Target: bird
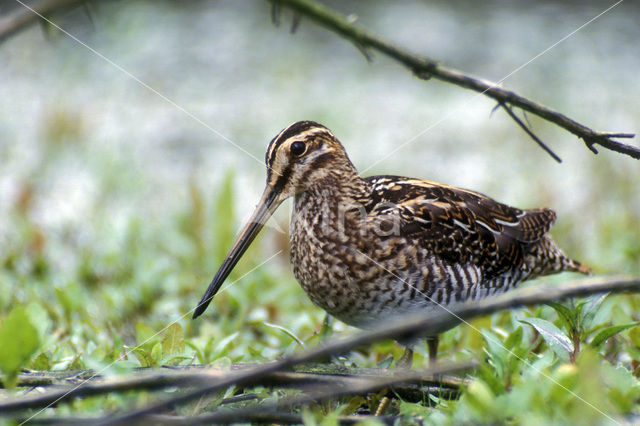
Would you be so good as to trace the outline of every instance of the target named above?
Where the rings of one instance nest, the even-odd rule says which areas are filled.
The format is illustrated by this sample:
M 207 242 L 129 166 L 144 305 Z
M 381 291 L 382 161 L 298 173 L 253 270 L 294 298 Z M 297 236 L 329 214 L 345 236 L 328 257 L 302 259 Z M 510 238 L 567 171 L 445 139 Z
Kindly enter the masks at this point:
M 313 121 L 298 121 L 285 128 L 269 143 L 265 157 L 266 169 L 266 187 L 252 215 L 234 243 L 194 311 L 194 319 L 203 313 L 223 283 L 270 216 L 285 199 L 294 197 L 294 205 L 289 229 L 290 260 L 296 279 L 314 304 L 348 325 L 366 329 L 406 314 L 452 308 L 461 303 L 470 302 L 508 291 L 524 281 L 541 276 L 567 271 L 589 274 L 590 268 L 566 256 L 547 234 L 556 219 L 555 211 L 547 208 L 521 209 L 506 205 L 478 192 L 421 179 L 389 175 L 361 177 L 342 144 L 327 127 Z M 427 336 L 429 359 L 435 363 L 438 343 L 437 336 Z M 396 363 L 412 364 L 413 352 L 408 344 L 404 354 Z

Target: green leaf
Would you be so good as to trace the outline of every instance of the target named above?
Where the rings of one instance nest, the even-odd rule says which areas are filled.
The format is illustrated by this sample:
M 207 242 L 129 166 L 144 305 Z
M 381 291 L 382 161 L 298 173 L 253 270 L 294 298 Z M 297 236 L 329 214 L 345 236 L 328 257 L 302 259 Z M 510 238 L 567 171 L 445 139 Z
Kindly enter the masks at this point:
M 522 341 L 523 333 L 523 329 L 519 326 L 509 335 L 505 341 L 505 348 L 510 349 L 510 350 L 520 345 Z
M 350 415 L 355 414 L 358 409 L 362 406 L 367 404 L 367 399 L 362 396 L 354 396 L 346 404 L 342 406 L 340 410 L 340 414 L 346 415 Z
M 301 346 L 302 348 L 306 348 L 306 347 L 303 341 L 299 338 L 291 331 L 287 329 L 286 328 L 276 324 L 272 324 L 265 321 L 262 321 L 264 325 L 280 331 L 287 335 L 292 339 L 297 342 L 297 344 Z
M 578 314 L 577 310 L 573 310 L 570 308 L 560 303 L 554 302 L 550 302 L 546 304 L 551 307 L 555 310 L 557 314 L 564 322 L 568 328 L 575 328 L 577 323 L 577 318 Z
M 399 415 L 406 418 L 410 421 L 420 420 L 421 421 L 426 417 L 430 416 L 434 411 L 432 407 L 426 407 L 419 403 L 414 403 L 406 402 L 401 399 L 398 400 L 399 406 Z M 406 424 L 401 419 L 400 424 Z M 446 422 L 442 422 L 443 424 Z
M 495 335 L 493 331 L 487 330 L 482 330 L 480 331 L 485 342 L 487 352 L 494 357 L 500 358 L 505 352 L 505 349 L 502 341 L 499 337 Z
M 136 346 L 150 350 L 157 342 L 157 334 L 151 327 L 139 321 L 136 325 L 136 332 L 138 345 Z
M 390 368 L 391 365 L 394 359 L 393 356 L 389 356 L 377 363 L 377 368 L 384 369 Z
M 570 352 L 571 353 L 575 350 L 572 341 L 559 329 L 551 322 L 538 318 L 528 318 L 519 321 L 528 324 L 535 328 L 536 330 L 543 338 L 552 351 L 560 358 L 565 361 L 568 361 Z
M 193 241 L 196 247 L 198 257 L 205 255 L 204 250 L 205 246 L 203 232 L 205 223 L 204 216 L 205 209 L 204 202 L 197 184 L 196 179 L 192 177 L 189 181 L 189 191 L 191 199 L 191 211 L 185 223 L 185 230 L 187 234 Z
M 163 349 L 161 343 L 156 343 L 153 347 L 151 351 L 151 357 L 152 357 L 154 361 L 154 365 L 159 365 L 163 357 L 162 350 Z
M 329 338 L 330 337 L 333 330 L 333 323 L 334 321 L 333 316 L 327 313 L 324 317 L 320 333 L 321 340 L 325 340 Z
M 203 364 L 208 363 L 212 361 L 213 353 L 213 344 L 215 340 L 214 337 L 210 337 L 204 347 L 203 352 L 204 361 L 202 362 Z
M 580 304 L 581 307 L 584 306 L 583 312 L 584 312 L 582 320 L 583 325 L 584 329 L 588 329 L 592 327 L 595 316 L 607 297 L 608 297 L 609 293 L 603 293 L 605 294 L 596 295 L 591 297 L 585 301 Z
M 495 355 L 489 354 L 490 356 L 489 362 L 479 364 L 477 370 L 477 378 L 483 380 L 492 390 L 496 394 L 501 394 L 505 392 L 505 384 L 503 380 L 504 376 L 504 364 L 502 360 Z
M 178 354 L 182 354 L 185 350 L 185 346 L 184 333 L 181 325 L 177 323 L 172 323 L 166 330 L 163 337 L 162 342 L 162 352 L 165 357 L 169 355 Z
M 69 364 L 66 369 L 69 370 L 80 370 L 84 368 L 84 365 L 81 360 L 83 353 L 77 353 L 73 358 Z
M 187 341 L 185 341 L 185 345 L 195 351 L 197 360 L 201 364 L 206 364 L 205 359 L 205 358 L 202 351 L 198 346 L 191 342 Z
M 179 365 L 183 361 L 192 359 L 194 357 L 187 354 L 171 354 L 173 355 L 166 356 L 163 358 L 160 364 L 164 366 L 166 365 L 171 366 L 175 366 Z
M 470 381 L 465 393 L 466 401 L 470 406 L 479 412 L 483 412 L 485 413 L 492 407 L 495 400 L 495 396 L 490 387 L 484 382 L 481 380 L 478 379 Z
M 310 409 L 306 408 L 304 408 L 302 414 L 302 416 L 303 424 L 309 426 L 318 426 L 318 424 L 315 417 Z
M 490 376 L 495 376 L 497 382 L 493 383 L 491 379 L 487 379 L 487 383 L 502 386 L 500 379 L 502 379 L 505 375 L 507 361 L 509 356 L 509 352 L 504 346 L 501 340 L 490 330 L 481 330 L 481 333 L 485 342 L 484 352 L 489 356 L 488 364 L 492 365 L 494 371 L 490 372 Z
M 247 348 L 247 349 L 251 358 L 259 361 L 264 362 L 269 361 L 269 359 L 263 355 L 261 350 L 256 348 L 251 345 L 250 344 Z
M 239 332 L 235 332 L 220 341 L 213 352 L 219 357 L 227 355 L 230 347 L 233 347 L 233 343 L 239 334 Z
M 639 349 L 635 347 L 629 347 L 628 346 L 627 351 L 629 355 L 633 360 L 640 361 L 640 349 Z
M 618 333 L 625 330 L 636 326 L 640 324 L 640 321 L 637 322 L 629 323 L 628 324 L 612 326 L 605 328 L 598 333 L 593 339 L 590 344 L 593 348 L 598 348 L 608 339 Z
M 640 348 L 640 327 L 635 327 L 630 330 L 629 335 L 630 339 L 635 348 Z
M 26 312 L 31 320 L 31 322 L 38 331 L 40 341 L 43 345 L 51 335 L 52 322 L 50 317 L 46 310 L 38 303 L 30 302 L 26 307 Z
M 51 358 L 47 352 L 41 352 L 33 361 L 31 365 L 32 369 L 43 371 L 47 371 L 51 370 L 52 365 L 51 364 Z
M 18 306 L 12 310 L 0 325 L 0 365 L 0 369 L 6 374 L 5 387 L 13 387 L 16 383 L 17 375 L 23 365 L 27 362 L 39 347 L 38 331 L 32 324 L 23 306 Z
M 213 213 L 214 234 L 212 239 L 215 243 L 214 254 L 218 262 L 222 261 L 233 243 L 236 231 L 233 190 L 233 172 L 228 171 L 219 187 L 220 189 L 214 204 L 215 207 Z
M 155 361 L 149 351 L 140 347 L 135 347 L 137 348 L 133 348 L 133 352 L 139 362 L 141 367 L 152 367 L 156 365 Z
M 71 312 L 73 312 L 73 304 L 71 299 L 65 290 L 59 287 L 55 287 L 55 291 L 57 300 L 59 305 L 62 306 L 64 312 L 67 318 L 68 319 Z
M 213 368 L 225 370 L 230 370 L 232 366 L 232 360 L 228 357 L 224 356 L 226 357 L 221 357 L 217 359 L 210 364 L 210 367 Z

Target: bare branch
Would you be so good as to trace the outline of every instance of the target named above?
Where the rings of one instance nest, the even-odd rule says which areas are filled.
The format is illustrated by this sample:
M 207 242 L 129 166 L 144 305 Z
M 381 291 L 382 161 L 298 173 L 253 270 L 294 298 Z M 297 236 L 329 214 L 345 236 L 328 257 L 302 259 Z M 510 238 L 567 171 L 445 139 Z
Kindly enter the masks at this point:
M 169 387 L 185 387 L 204 386 L 224 377 L 232 372 L 226 370 L 212 369 L 202 365 L 164 368 L 144 368 L 129 376 L 104 378 L 89 370 L 79 371 L 61 371 L 24 373 L 19 376 L 19 386 L 57 386 L 55 390 L 40 394 L 24 396 L 0 401 L 0 413 L 5 414 L 27 409 L 40 408 L 56 405 L 81 397 L 136 390 L 146 390 L 151 391 Z M 331 364 L 306 364 L 297 367 L 295 372 L 287 371 L 278 371 L 260 378 L 254 385 L 269 387 L 303 388 L 328 386 L 346 387 L 354 377 L 374 380 L 394 374 L 394 370 L 349 368 Z M 435 380 L 428 374 L 417 372 L 416 380 L 423 384 L 419 387 L 408 385 L 394 389 L 406 399 L 420 401 L 423 394 L 430 393 L 439 393 L 441 397 L 454 397 L 462 380 L 456 377 L 443 376 Z M 256 397 L 245 394 L 223 400 L 220 404 L 229 404 Z M 232 371 L 244 370 L 256 367 L 256 364 L 235 364 L 231 367 Z
M 234 423 L 252 423 L 300 424 L 305 424 L 302 415 L 276 411 L 268 412 L 264 410 L 259 412 L 244 412 L 236 413 L 231 420 Z M 394 416 L 355 415 L 351 416 L 338 416 L 336 419 L 338 424 L 345 425 L 360 424 L 367 421 L 377 424 L 381 423 L 389 426 L 393 425 L 398 417 Z M 211 424 L 205 417 L 200 421 L 205 424 Z M 194 420 L 200 420 L 198 417 Z M 184 419 L 188 421 L 193 419 Z M 186 424 L 195 424 L 188 422 Z
M 443 66 L 438 61 L 412 53 L 350 22 L 347 17 L 311 0 L 267 0 L 272 3 L 276 3 L 284 5 L 312 20 L 352 42 L 361 49 L 371 48 L 399 62 L 408 68 L 418 77 L 424 79 L 435 78 L 468 89 L 475 91 L 494 99 L 502 105 L 510 105 L 529 112 L 557 125 L 572 133 L 581 139 L 592 152 L 597 153 L 593 145 L 599 145 L 610 150 L 631 156 L 636 159 L 640 159 L 640 148 L 613 140 L 613 138 L 632 138 L 636 135 L 629 133 L 616 133 L 596 131 L 558 112 L 503 88 L 490 81 L 474 78 L 454 69 Z
M 34 23 L 39 19 L 38 15 L 26 7 L 20 5 L 4 17 L 0 19 L 0 43 L 16 33 Z M 69 7 L 74 4 L 83 2 L 86 0 L 40 0 L 28 4 L 29 7 L 42 15 L 47 15 L 55 11 Z
M 238 418 L 259 418 L 280 409 L 296 406 L 307 403 L 327 400 L 346 395 L 361 395 L 387 388 L 404 383 L 417 383 L 426 379 L 436 383 L 433 377 L 459 370 L 473 368 L 473 363 L 444 366 L 440 366 L 426 370 L 402 370 L 388 371 L 383 375 L 376 375 L 368 376 L 364 375 L 323 377 L 321 382 L 309 383 L 303 390 L 305 394 L 281 399 L 277 403 L 265 404 L 249 409 L 243 408 L 235 411 L 227 410 L 213 414 L 194 417 L 181 418 L 183 424 L 220 424 L 236 422 Z M 130 422 L 111 416 L 99 418 L 83 418 L 85 424 L 126 424 Z M 454 398 L 457 394 L 457 390 L 435 387 L 422 389 L 429 393 L 437 394 L 441 397 Z M 153 424 L 172 424 L 176 418 L 167 416 L 145 416 L 145 420 L 153 420 Z
M 234 385 L 250 385 L 266 375 L 301 363 L 328 356 L 344 353 L 357 346 L 367 345 L 380 340 L 391 338 L 403 340 L 418 337 L 438 334 L 458 324 L 461 319 L 466 320 L 498 311 L 528 305 L 542 304 L 567 298 L 609 292 L 640 291 L 640 277 L 616 276 L 590 278 L 566 283 L 561 286 L 543 285 L 516 290 L 502 295 L 459 305 L 452 314 L 443 310 L 432 312 L 427 315 L 419 314 L 401 318 L 376 330 L 362 333 L 348 339 L 337 340 L 324 346 L 317 347 L 300 354 L 291 355 L 280 360 L 244 371 L 230 374 L 214 383 L 181 395 L 111 419 L 108 423 L 126 423 L 199 398 L 203 395 Z
M 303 415 L 277 411 L 256 413 L 242 412 L 236 413 L 233 419 L 233 423 L 270 424 L 304 424 Z M 29 419 L 29 425 L 87 425 L 94 424 L 99 420 L 95 418 L 79 417 L 51 417 L 53 418 Z M 351 415 L 353 416 L 338 416 L 335 418 L 340 425 L 348 425 L 357 424 L 368 421 L 391 426 L 396 422 L 397 416 Z M 146 418 L 145 420 L 154 425 L 179 425 L 194 424 L 199 418 L 181 416 L 161 415 L 154 415 Z M 24 423 L 28 420 L 25 418 L 16 420 L 20 423 Z
M 390 376 L 382 378 L 352 377 L 346 382 L 338 383 L 323 387 L 317 387 L 306 389 L 307 395 L 284 398 L 276 403 L 239 411 L 226 411 L 192 418 L 188 420 L 186 424 L 220 424 L 236 422 L 237 416 L 255 416 L 281 409 L 310 403 L 334 399 L 346 395 L 358 395 L 376 391 L 401 383 L 412 382 L 416 381 L 419 376 L 427 374 L 436 375 L 447 373 L 457 370 L 471 369 L 472 364 L 461 364 L 431 368 L 424 372 L 414 371 L 397 372 Z
M 580 138 L 591 151 L 597 154 L 596 145 L 640 160 L 640 148 L 614 140 L 614 138 L 634 138 L 634 133 L 610 132 L 596 131 L 558 112 L 505 89 L 490 81 L 474 78 L 454 69 L 446 67 L 432 59 L 417 55 L 399 47 L 380 37 L 357 26 L 346 17 L 311 0 L 268 0 L 272 5 L 272 21 L 277 25 L 279 21 L 279 4 L 285 5 L 295 11 L 291 30 L 295 31 L 301 16 L 306 16 L 352 42 L 369 62 L 373 59 L 368 49 L 375 50 L 403 64 L 421 79 L 435 78 L 478 92 L 494 99 L 502 105 L 514 106 L 538 116 L 563 128 Z M 16 9 L 7 16 L 0 20 L 0 42 L 37 20 L 38 16 L 26 7 Z M 85 0 L 38 0 L 29 6 L 40 14 L 47 14 Z M 540 145 L 541 141 L 530 132 L 527 133 Z

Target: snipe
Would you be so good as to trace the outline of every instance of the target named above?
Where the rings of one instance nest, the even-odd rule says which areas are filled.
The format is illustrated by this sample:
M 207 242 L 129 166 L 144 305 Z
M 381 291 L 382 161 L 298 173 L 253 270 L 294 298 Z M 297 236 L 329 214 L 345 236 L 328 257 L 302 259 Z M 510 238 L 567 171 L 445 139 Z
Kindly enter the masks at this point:
M 295 197 L 290 229 L 290 254 L 295 276 L 314 304 L 346 323 L 361 328 L 368 328 L 385 319 L 407 313 L 445 307 L 506 291 L 527 279 L 563 271 L 590 272 L 587 267 L 567 257 L 546 234 L 555 220 L 555 213 L 548 209 L 523 210 L 502 204 L 480 193 L 419 179 L 394 176 L 361 177 L 349 159 L 342 145 L 326 127 L 312 121 L 302 121 L 291 125 L 279 133 L 269 144 L 266 155 L 267 181 L 265 190 L 252 216 L 231 249 L 194 312 L 194 319 L 202 314 L 224 281 L 271 214 L 287 197 Z M 430 340 L 430 356 L 434 356 L 438 340 Z

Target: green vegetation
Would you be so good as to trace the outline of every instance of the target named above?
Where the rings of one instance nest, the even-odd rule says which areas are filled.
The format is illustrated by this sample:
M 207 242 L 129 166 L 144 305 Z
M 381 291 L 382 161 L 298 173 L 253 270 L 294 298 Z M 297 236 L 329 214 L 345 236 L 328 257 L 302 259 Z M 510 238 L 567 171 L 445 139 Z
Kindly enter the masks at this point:
M 33 219 L 33 205 L 37 200 L 37 182 L 26 181 L 9 217 L 9 232 L 0 257 L 2 283 L 0 337 L 0 362 L 5 388 L 13 388 L 21 368 L 40 370 L 91 369 L 107 375 L 129 374 L 134 368 L 166 365 L 207 364 L 226 369 L 234 362 L 263 362 L 314 345 L 332 333 L 322 311 L 313 307 L 297 284 L 284 261 L 278 260 L 258 266 L 274 252 L 271 242 L 286 237 L 269 229 L 247 254 L 203 318 L 192 321 L 189 314 L 232 241 L 239 222 L 234 211 L 234 175 L 228 172 L 211 200 L 193 179 L 186 184 L 189 203 L 176 211 L 164 211 L 161 220 L 146 220 L 133 210 L 118 227 L 101 216 L 97 205 L 92 216 L 85 218 L 83 229 L 71 229 L 58 233 L 45 233 Z M 478 360 L 478 367 L 467 376 L 471 379 L 458 401 L 441 400 L 433 395 L 423 405 L 395 400 L 387 413 L 404 415 L 407 420 L 449 424 L 503 422 L 518 424 L 567 423 L 607 423 L 637 414 L 640 386 L 637 378 L 640 359 L 639 295 L 602 297 L 502 313 L 479 319 L 443 334 L 439 353 L 442 361 Z M 154 400 L 158 394 L 132 393 L 86 398 L 58 407 L 55 415 L 101 415 Z M 402 348 L 391 341 L 384 341 L 333 361 L 359 367 L 385 367 L 400 356 Z M 359 396 L 307 407 L 300 412 L 309 424 L 333 424 L 339 415 L 350 415 L 368 402 Z M 637 248 L 635 239 L 615 239 L 614 247 L 602 247 L 602 270 L 607 259 L 632 265 Z M 193 415 L 215 408 L 223 394 L 204 404 L 180 410 L 182 415 Z M 257 391 L 262 401 L 274 401 L 286 394 L 261 388 Z M 426 348 L 418 344 L 415 365 L 426 364 Z M 626 222 L 614 222 L 602 232 L 621 232 Z M 117 178 L 108 174 L 101 178 L 106 192 Z M 569 275 L 555 278 L 560 286 Z M 20 396 L 19 388 L 7 392 Z M 55 154 L 48 161 L 57 162 Z
M 263 182 L 263 166 L 244 154 L 262 155 L 269 136 L 296 119 L 314 119 L 329 125 L 344 142 L 355 163 L 369 174 L 406 174 L 475 189 L 522 208 L 549 206 L 559 212 L 552 236 L 567 253 L 592 267 L 596 274 L 640 274 L 640 178 L 637 161 L 604 150 L 596 157 L 572 136 L 531 116 L 532 127 L 565 161 L 556 165 L 499 110 L 490 118 L 492 102 L 441 83 L 414 79 L 402 68 L 378 56 L 368 65 L 349 44 L 304 20 L 294 36 L 288 32 L 289 13 L 279 29 L 272 26 L 267 2 L 195 2 L 189 8 L 178 2 L 101 2 L 95 26 L 90 12 L 51 18 L 130 74 L 125 74 L 50 26 L 45 38 L 35 26 L 0 45 L 0 397 L 31 397 L 39 391 L 20 382 L 20 371 L 92 371 L 105 376 L 129 376 L 139 368 L 201 364 L 227 370 L 233 363 L 263 363 L 354 332 L 313 306 L 292 276 L 286 251 L 288 235 L 267 226 L 234 270 L 205 314 L 193 322 L 190 314 L 233 241 L 249 203 Z M 438 359 L 442 362 L 476 361 L 458 401 L 431 394 L 418 403 L 395 399 L 386 413 L 403 417 L 401 424 L 594 424 L 637 423 L 640 413 L 640 295 L 615 295 L 530 307 L 479 318 L 441 335 Z M 551 1 L 496 8 L 493 4 L 449 8 L 444 2 L 344 2 L 344 13 L 400 44 L 481 77 L 497 80 L 508 75 L 503 85 L 601 130 L 637 131 L 638 101 L 637 11 L 627 3 L 585 27 L 602 10 Z M 100 417 L 176 396 L 176 388 L 152 392 L 131 391 L 79 398 L 48 410 L 17 413 L 15 418 Z M 343 416 L 375 409 L 385 392 L 365 396 L 350 396 L 295 408 L 307 424 L 333 425 Z M 277 402 L 300 391 L 251 388 L 257 399 L 222 406 L 220 402 L 239 390 L 234 387 L 178 408 L 175 414 L 188 416 Z M 388 368 L 401 356 L 403 348 L 389 339 L 327 361 L 349 367 Z M 413 366 L 427 366 L 427 345 L 417 344 Z M 567 274 L 543 279 L 558 285 L 577 277 Z M 153 88 L 156 94 L 141 86 L 131 75 Z

